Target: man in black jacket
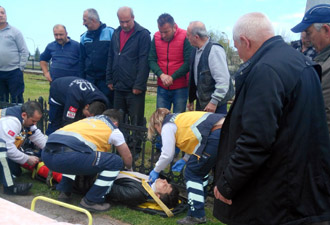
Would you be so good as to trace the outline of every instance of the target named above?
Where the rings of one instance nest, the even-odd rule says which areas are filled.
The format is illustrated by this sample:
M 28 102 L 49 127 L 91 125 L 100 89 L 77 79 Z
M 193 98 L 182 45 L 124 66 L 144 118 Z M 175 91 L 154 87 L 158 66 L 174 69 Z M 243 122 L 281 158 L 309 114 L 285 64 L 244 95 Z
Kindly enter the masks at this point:
M 106 196 L 107 200 L 121 203 L 127 205 L 132 206 L 136 206 L 145 202 L 152 197 L 147 192 L 142 185 L 141 179 L 149 180 L 149 176 L 138 172 L 134 172 L 124 171 L 124 173 L 119 173 L 111 189 L 110 193 Z M 176 187 L 168 183 L 166 179 L 158 178 L 151 186 L 151 187 L 155 193 L 165 205 L 169 208 L 173 208 L 177 205 L 178 201 L 179 191 Z
M 226 224 L 265 224 L 269 225 L 288 224 L 320 224 L 325 221 L 330 221 L 330 144 L 319 76 L 313 68 L 313 62 L 285 43 L 280 36 L 274 36 L 274 30 L 271 23 L 266 16 L 260 13 L 250 13 L 241 17 L 235 25 L 233 31 L 234 43 L 240 57 L 244 62 L 235 76 L 236 91 L 235 100 L 229 111 L 222 128 L 218 154 L 218 161 L 216 170 L 214 194 L 216 198 L 214 205 L 214 216 Z M 319 65 L 314 68 L 320 69 Z
M 149 31 L 134 21 L 134 17 L 133 10 L 128 7 L 120 7 L 117 13 L 120 25 L 114 32 L 111 42 L 109 51 L 106 77 L 108 87 L 110 90 L 114 90 L 114 108 L 122 110 L 124 114 L 129 116 L 130 123 L 139 126 L 143 126 L 144 118 L 145 96 L 147 79 L 149 75 L 148 56 L 151 40 Z M 136 147 L 136 151 L 139 152 L 141 148 L 139 142 Z M 130 149 L 135 148 L 128 142 Z

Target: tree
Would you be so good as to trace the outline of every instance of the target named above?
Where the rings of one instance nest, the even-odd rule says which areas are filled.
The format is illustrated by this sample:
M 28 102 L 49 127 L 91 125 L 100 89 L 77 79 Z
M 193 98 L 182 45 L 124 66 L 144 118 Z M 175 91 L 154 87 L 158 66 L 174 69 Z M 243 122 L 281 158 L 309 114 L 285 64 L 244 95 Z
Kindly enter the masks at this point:
M 34 58 L 35 61 L 39 61 L 40 59 L 40 52 L 38 48 L 38 46 L 35 51 Z

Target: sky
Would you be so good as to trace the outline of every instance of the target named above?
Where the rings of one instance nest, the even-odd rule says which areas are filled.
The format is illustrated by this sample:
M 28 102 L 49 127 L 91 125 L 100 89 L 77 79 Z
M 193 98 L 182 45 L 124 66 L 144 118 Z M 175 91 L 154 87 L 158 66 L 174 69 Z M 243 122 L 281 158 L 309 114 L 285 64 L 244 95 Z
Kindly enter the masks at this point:
M 43 52 L 48 43 L 54 41 L 53 33 L 52 29 L 55 24 L 62 24 L 66 26 L 70 38 L 79 42 L 80 37 L 87 29 L 82 24 L 83 11 L 89 8 L 93 8 L 97 10 L 101 21 L 114 28 L 119 26 L 118 18 L 116 14 L 119 7 L 124 6 L 128 6 L 133 9 L 135 17 L 135 21 L 149 30 L 152 36 L 158 30 L 157 23 L 157 17 L 163 13 L 170 13 L 180 28 L 186 29 L 191 21 L 199 20 L 205 24 L 208 31 L 212 31 L 220 33 L 224 32 L 227 35 L 230 45 L 233 46 L 232 35 L 232 28 L 240 16 L 250 12 L 261 12 L 268 16 L 274 27 L 275 33 L 284 36 L 286 41 L 295 40 L 299 39 L 299 35 L 293 33 L 289 30 L 301 21 L 305 11 L 306 5 L 306 0 L 196 0 L 88 0 L 1 0 L 0 5 L 6 9 L 7 17 L 7 22 L 21 31 L 31 54 L 34 54 L 36 48 Z

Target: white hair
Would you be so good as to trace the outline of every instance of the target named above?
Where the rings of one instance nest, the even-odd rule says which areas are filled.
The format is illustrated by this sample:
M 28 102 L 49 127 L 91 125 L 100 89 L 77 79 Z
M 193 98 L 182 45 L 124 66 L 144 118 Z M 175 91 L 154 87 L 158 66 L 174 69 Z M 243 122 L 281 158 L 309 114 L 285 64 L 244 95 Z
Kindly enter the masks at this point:
M 261 13 L 255 12 L 254 13 L 250 13 L 246 14 L 239 18 L 235 25 L 234 24 L 233 33 L 233 39 L 239 43 L 240 43 L 240 37 L 243 36 L 251 40 L 259 42 L 263 42 L 269 38 L 270 36 L 274 36 L 275 34 L 274 29 L 271 23 L 268 18 L 268 17 Z
M 324 24 L 325 24 L 329 26 L 330 26 L 330 23 L 315 23 L 313 24 L 315 28 L 318 32 L 319 32 Z

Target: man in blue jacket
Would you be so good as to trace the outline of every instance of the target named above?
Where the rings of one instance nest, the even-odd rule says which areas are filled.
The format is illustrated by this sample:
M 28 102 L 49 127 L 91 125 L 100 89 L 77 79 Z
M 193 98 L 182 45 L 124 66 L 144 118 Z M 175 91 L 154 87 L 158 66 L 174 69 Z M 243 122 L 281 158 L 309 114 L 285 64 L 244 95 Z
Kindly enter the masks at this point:
M 79 58 L 80 52 L 79 43 L 73 40 L 67 36 L 67 32 L 65 26 L 60 24 L 58 24 L 53 27 L 53 31 L 55 39 L 56 40 L 48 44 L 44 52 L 40 56 L 40 65 L 44 75 L 49 82 L 51 82 L 57 78 L 61 77 L 70 76 L 79 76 Z M 51 59 L 52 62 L 50 66 L 50 71 L 48 71 L 48 64 Z
M 74 77 L 65 77 L 57 79 L 51 83 L 49 101 L 49 123 L 47 131 L 46 129 L 46 134 L 49 135 L 58 129 L 68 124 L 76 121 L 81 119 L 85 117 L 93 116 L 102 114 L 108 105 L 108 101 L 104 94 L 94 85 L 86 80 L 80 78 Z
M 149 31 L 134 21 L 134 17 L 133 10 L 128 7 L 120 7 L 117 13 L 120 25 L 115 31 L 112 38 L 110 46 L 107 69 L 107 84 L 110 90 L 114 90 L 114 109 L 121 109 L 129 118 L 130 123 L 139 126 L 143 126 L 144 118 L 145 97 L 146 85 L 149 74 L 148 56 L 151 40 Z M 136 147 L 137 154 L 141 148 L 139 142 Z M 132 149 L 133 145 L 129 147 Z
M 101 23 L 99 16 L 96 10 L 91 8 L 84 11 L 83 16 L 83 25 L 87 27 L 87 32 L 81 35 L 80 46 L 80 77 L 84 78 L 96 86 L 109 100 L 110 108 L 113 108 L 113 92 L 107 87 L 106 82 L 106 76 L 107 60 L 109 48 L 112 36 L 114 29 L 105 25 L 107 24 Z

